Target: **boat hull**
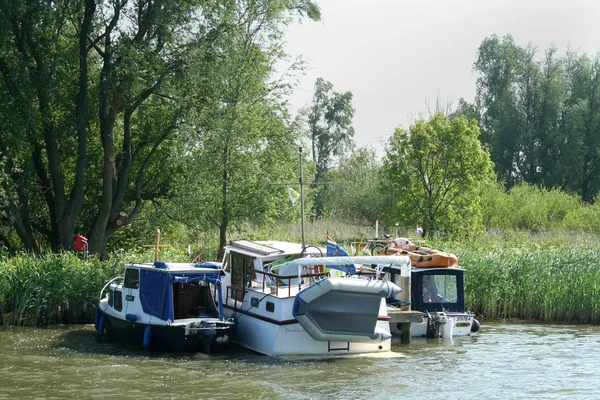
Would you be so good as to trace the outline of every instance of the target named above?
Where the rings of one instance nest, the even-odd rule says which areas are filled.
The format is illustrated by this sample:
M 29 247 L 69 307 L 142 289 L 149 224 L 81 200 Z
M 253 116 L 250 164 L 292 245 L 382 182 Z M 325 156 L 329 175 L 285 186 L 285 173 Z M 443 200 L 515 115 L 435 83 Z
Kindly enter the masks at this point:
M 109 339 L 157 350 L 200 351 L 210 353 L 213 349 L 227 345 L 230 341 L 232 333 L 231 327 L 225 324 L 219 329 L 206 329 L 200 330 L 190 329 L 188 324 L 168 325 L 148 324 L 127 321 L 98 310 L 100 318 L 104 317 L 104 327 L 98 327 L 100 335 L 104 333 Z M 150 326 L 149 337 L 146 332 L 147 326 Z
M 457 336 L 467 336 L 471 335 L 474 324 L 476 324 L 474 316 L 472 314 L 460 313 L 451 313 L 445 312 L 448 319 L 448 323 L 452 324 L 451 336 L 449 337 L 444 337 L 444 330 L 440 329 L 439 333 L 442 338 L 449 338 Z M 429 319 L 426 313 L 423 317 L 423 322 L 415 322 L 411 323 L 411 337 L 428 337 L 428 325 Z M 392 334 L 401 334 L 400 327 L 393 323 L 389 325 Z M 446 330 L 446 336 L 447 336 L 450 331 Z

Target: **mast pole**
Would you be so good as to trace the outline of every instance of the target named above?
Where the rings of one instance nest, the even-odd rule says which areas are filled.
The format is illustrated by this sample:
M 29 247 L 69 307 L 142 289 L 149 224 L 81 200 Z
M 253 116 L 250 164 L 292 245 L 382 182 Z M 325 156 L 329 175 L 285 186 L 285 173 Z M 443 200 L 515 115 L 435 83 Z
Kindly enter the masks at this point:
M 305 221 L 304 206 L 303 183 L 303 168 L 302 164 L 303 160 L 302 154 L 303 150 L 301 146 L 299 147 L 300 165 L 300 176 L 299 180 L 300 188 L 301 212 L 301 233 L 302 249 L 306 248 L 305 247 Z

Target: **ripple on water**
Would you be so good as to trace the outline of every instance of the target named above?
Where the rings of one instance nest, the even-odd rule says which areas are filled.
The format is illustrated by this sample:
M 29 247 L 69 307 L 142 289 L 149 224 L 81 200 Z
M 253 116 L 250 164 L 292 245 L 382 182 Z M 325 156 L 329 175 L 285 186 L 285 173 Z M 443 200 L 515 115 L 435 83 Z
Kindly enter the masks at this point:
M 600 398 L 600 390 L 591 384 L 600 373 L 600 368 L 593 357 L 600 342 L 600 327 L 589 327 L 518 324 L 483 325 L 479 336 L 456 337 L 451 340 L 417 339 L 405 346 L 394 341 L 393 350 L 405 354 L 402 358 L 360 358 L 317 360 L 287 360 L 262 356 L 237 347 L 222 354 L 142 352 L 139 348 L 103 341 L 98 343 L 92 326 L 65 327 L 56 329 L 0 328 L 0 398 L 101 398 L 111 396 L 123 398 L 252 398 L 285 399 L 331 398 L 376 400 L 394 398 L 421 399 L 426 397 L 472 399 L 511 399 L 531 398 L 554 399 Z

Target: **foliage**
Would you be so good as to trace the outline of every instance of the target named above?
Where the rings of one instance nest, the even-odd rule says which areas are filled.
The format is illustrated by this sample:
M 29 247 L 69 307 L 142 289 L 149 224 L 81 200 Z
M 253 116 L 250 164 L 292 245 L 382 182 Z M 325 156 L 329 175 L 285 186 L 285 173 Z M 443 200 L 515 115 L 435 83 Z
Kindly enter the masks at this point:
M 315 83 L 313 99 L 311 105 L 303 111 L 308 115 L 308 124 L 312 150 L 313 161 L 316 167 L 316 172 L 313 184 L 318 185 L 330 169 L 336 157 L 353 148 L 354 129 L 352 125 L 352 119 L 354 115 L 354 109 L 352 105 L 352 92 L 339 93 L 333 90 L 333 85 L 322 78 L 318 78 Z M 317 189 L 313 211 L 317 217 L 321 216 L 324 206 L 324 201 L 321 189 Z
M 206 105 L 226 113 L 231 111 L 240 81 L 265 79 L 265 69 L 254 79 L 255 68 L 247 68 L 238 61 L 248 54 L 247 62 L 266 66 L 268 74 L 282 54 L 280 45 L 268 49 L 268 40 L 281 38 L 281 29 L 296 15 L 319 19 L 319 9 L 312 0 L 215 1 L 211 0 L 166 2 L 133 0 L 113 1 L 18 1 L 1 1 L 0 23 L 5 27 L 0 33 L 0 93 L 2 97 L 0 127 L 0 151 L 10 160 L 2 169 L 9 179 L 3 184 L 12 205 L 3 205 L 3 223 L 12 223 L 26 250 L 39 251 L 41 245 L 49 244 L 55 251 L 71 248 L 74 232 L 82 232 L 88 236 L 91 253 L 103 254 L 109 236 L 132 223 L 148 201 L 166 202 L 186 168 L 180 156 L 197 148 L 197 143 L 185 142 L 185 131 L 194 130 L 203 133 L 214 130 L 209 118 L 194 118 Z M 248 118 L 247 123 L 236 125 L 236 133 L 244 131 L 254 122 L 253 134 L 273 122 L 255 110 L 245 110 L 240 118 Z M 220 120 L 216 111 L 212 120 L 224 124 L 243 121 L 237 118 Z M 243 41 L 234 35 L 245 31 Z
M 293 181 L 298 162 L 297 150 L 298 132 L 290 122 L 284 103 L 280 99 L 284 97 L 290 88 L 284 78 L 271 82 L 276 63 L 283 57 L 281 28 L 289 16 L 285 3 L 273 1 L 269 2 L 240 2 L 225 22 L 229 24 L 225 35 L 216 40 L 214 48 L 207 52 L 201 51 L 192 54 L 193 63 L 202 65 L 211 62 L 210 70 L 190 69 L 187 74 L 193 86 L 201 89 L 189 94 L 201 103 L 194 108 L 193 127 L 187 134 L 194 150 L 185 156 L 185 171 L 181 171 L 176 197 L 173 203 L 179 219 L 200 229 L 218 229 L 220 234 L 219 248 L 226 244 L 228 232 L 231 226 L 260 218 L 266 223 L 281 219 L 290 209 L 284 187 L 273 183 Z
M 600 57 L 591 58 L 571 51 L 563 58 L 558 57 L 556 47 L 550 47 L 540 61 L 537 56 L 537 49 L 531 45 L 525 48 L 519 47 L 509 35 L 501 39 L 494 35 L 484 40 L 480 46 L 474 68 L 479 74 L 476 99 L 482 133 L 482 141 L 488 146 L 499 178 L 510 188 L 520 182 L 525 182 L 552 188 L 558 188 L 579 194 L 584 202 L 592 202 L 600 189 L 600 82 Z
M 575 323 L 596 324 L 600 322 L 600 304 L 599 300 L 600 288 L 597 283 L 600 278 L 600 271 L 597 267 L 597 262 L 600 252 L 597 246 L 598 236 L 578 236 L 556 232 L 539 235 L 505 231 L 502 236 L 488 236 L 486 240 L 471 246 L 450 246 L 449 251 L 456 252 L 462 265 L 467 269 L 466 282 L 466 303 L 471 310 L 485 320 L 512 319 L 521 319 L 545 322 Z
M 330 219 L 335 219 L 352 223 L 364 223 L 371 224 L 382 218 L 385 205 L 386 197 L 380 190 L 382 183 L 382 164 L 373 150 L 360 148 L 355 151 L 341 158 L 339 165 L 326 174 L 325 179 L 331 183 L 322 187 L 323 215 Z
M 541 232 L 547 230 L 563 229 L 599 233 L 600 216 L 597 205 L 591 205 L 583 203 L 574 195 L 555 189 L 545 190 L 535 186 L 524 183 L 514 187 L 507 192 L 499 185 L 490 188 L 483 193 L 483 213 L 485 226 L 489 229 L 511 229 L 526 230 L 532 232 Z
M 386 180 L 383 187 L 392 192 L 391 210 L 388 219 L 397 220 L 404 226 L 420 223 L 429 235 L 438 231 L 461 236 L 476 234 L 483 230 L 480 196 L 481 191 L 493 180 L 491 164 L 488 153 L 483 150 L 479 141 L 479 129 L 475 121 L 460 117 L 451 120 L 437 113 L 429 121 L 419 120 L 408 131 L 398 128 L 390 140 L 384 164 Z
M 101 262 L 95 257 L 84 261 L 72 253 L 31 255 L 23 253 L 9 257 L 0 255 L 0 301 L 4 303 L 5 323 L 19 325 L 46 325 L 52 323 L 87 323 L 91 320 L 100 290 L 108 280 L 120 274 L 121 266 L 118 259 L 111 263 Z

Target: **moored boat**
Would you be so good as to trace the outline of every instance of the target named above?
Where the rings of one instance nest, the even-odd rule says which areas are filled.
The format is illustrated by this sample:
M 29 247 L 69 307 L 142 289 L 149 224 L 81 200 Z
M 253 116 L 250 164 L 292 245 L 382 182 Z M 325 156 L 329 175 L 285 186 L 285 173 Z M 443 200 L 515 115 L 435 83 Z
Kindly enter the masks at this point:
M 124 275 L 108 282 L 101 291 L 98 307 L 95 314 L 95 325 L 99 336 L 105 335 L 114 339 L 140 345 L 145 349 L 185 350 L 210 352 L 215 346 L 224 346 L 230 342 L 234 323 L 225 319 L 223 309 L 215 303 L 214 298 L 222 298 L 220 279 L 224 273 L 219 262 L 208 262 L 199 264 L 169 263 L 157 261 L 152 264 L 130 264 L 125 266 Z
M 303 247 L 299 244 L 286 242 L 237 240 L 225 248 L 224 269 L 227 274 L 223 279 L 223 284 L 226 289 L 223 304 L 226 316 L 235 319 L 237 326 L 235 341 L 247 348 L 269 356 L 296 355 L 326 356 L 335 355 L 380 353 L 389 352 L 391 344 L 391 335 L 385 299 L 398 293 L 401 289 L 391 282 L 348 277 L 338 278 L 330 277 L 328 272 L 320 272 L 325 268 L 353 269 L 354 263 L 381 263 L 406 262 L 406 257 L 321 257 L 323 250 L 313 246 Z
M 465 336 L 478 331 L 480 325 L 472 313 L 465 311 L 464 292 L 464 274 L 465 270 L 458 265 L 458 259 L 456 255 L 431 248 L 414 245 L 408 238 L 395 238 L 376 252 L 379 256 L 396 255 L 409 255 L 411 262 L 410 282 L 411 289 L 409 305 L 412 310 L 423 312 L 423 322 L 411 322 L 411 337 L 440 337 Z M 401 269 L 393 265 L 388 272 L 387 278 L 397 283 L 401 274 Z M 400 324 L 390 322 L 391 333 L 396 334 L 402 334 Z M 391 306 L 399 306 L 399 301 L 393 300 Z
M 478 331 L 480 325 L 472 313 L 465 311 L 464 292 L 464 269 L 459 267 L 439 268 L 417 268 L 413 267 L 411 271 L 411 309 L 423 312 L 423 322 L 411 324 L 411 337 L 442 337 L 449 338 L 453 336 L 465 336 Z M 391 328 L 392 334 L 400 333 L 399 327 L 392 324 Z

